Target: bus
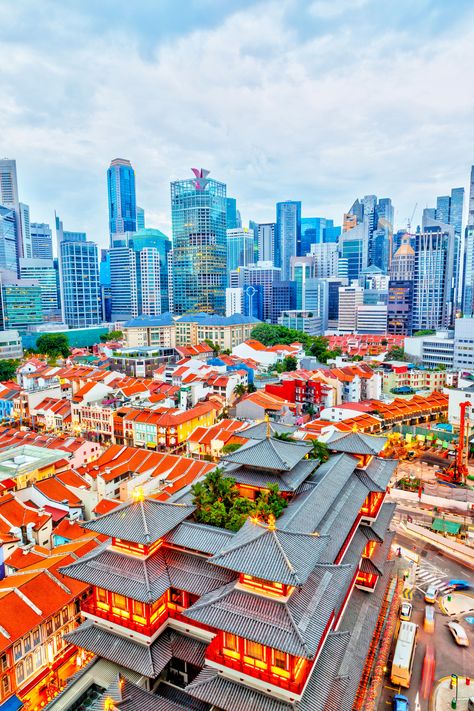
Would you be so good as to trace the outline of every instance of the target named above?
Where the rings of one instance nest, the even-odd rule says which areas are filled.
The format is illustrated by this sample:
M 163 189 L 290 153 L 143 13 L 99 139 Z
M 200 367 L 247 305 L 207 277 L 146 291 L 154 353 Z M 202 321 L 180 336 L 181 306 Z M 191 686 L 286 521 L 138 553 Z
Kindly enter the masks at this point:
M 398 684 L 403 687 L 408 688 L 410 683 L 416 647 L 418 627 L 415 623 L 405 621 L 401 622 L 393 659 L 391 673 L 391 680 L 394 684 Z

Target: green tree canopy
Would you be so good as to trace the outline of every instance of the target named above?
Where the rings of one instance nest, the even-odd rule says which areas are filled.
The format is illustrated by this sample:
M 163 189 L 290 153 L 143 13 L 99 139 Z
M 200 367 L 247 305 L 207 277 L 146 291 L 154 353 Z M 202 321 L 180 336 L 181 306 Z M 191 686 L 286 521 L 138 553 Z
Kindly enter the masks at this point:
M 431 335 L 435 334 L 435 330 L 429 329 L 421 329 L 412 334 L 414 335 L 412 336 L 418 336 Z
M 315 439 L 311 441 L 312 448 L 309 453 L 309 458 L 314 459 L 318 459 L 322 463 L 328 460 L 330 455 L 329 449 L 327 444 L 321 441 Z
M 105 334 L 101 335 L 100 338 L 101 342 L 114 341 L 118 341 L 123 339 L 123 332 L 120 330 L 113 330 Z
M 52 333 L 48 334 L 42 334 L 37 340 L 36 345 L 36 349 L 38 353 L 46 355 L 53 359 L 60 357 L 67 358 L 70 354 L 70 349 L 67 335 L 62 333 Z
M 21 361 L 14 359 L 2 359 L 0 362 L 0 380 L 1 382 L 14 379 L 16 375 L 16 371 Z
M 248 516 L 254 516 L 266 521 L 273 515 L 276 519 L 281 513 L 287 504 L 275 484 L 268 484 L 266 491 L 259 492 L 254 500 L 239 496 L 239 491 L 234 479 L 230 477 L 225 477 L 222 469 L 218 467 L 206 475 L 204 479 L 192 486 L 193 503 L 196 507 L 194 514 L 196 520 L 207 524 L 225 528 L 236 531 L 242 526 Z
M 404 360 L 405 355 L 404 352 L 404 347 L 394 346 L 388 352 L 386 358 L 387 361 L 394 360 Z

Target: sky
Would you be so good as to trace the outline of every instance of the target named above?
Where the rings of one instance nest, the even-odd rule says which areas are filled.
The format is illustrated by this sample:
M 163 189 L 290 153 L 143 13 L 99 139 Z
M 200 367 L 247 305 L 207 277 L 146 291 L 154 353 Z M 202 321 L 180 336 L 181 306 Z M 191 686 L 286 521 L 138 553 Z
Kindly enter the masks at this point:
M 106 173 L 111 158 L 129 158 L 136 171 L 137 203 L 145 209 L 147 225 L 171 233 L 169 181 L 191 176 L 191 166 L 209 169 L 212 177 L 227 184 L 228 195 L 236 197 L 245 224 L 251 219 L 262 222 L 275 220 L 275 201 L 301 198 L 303 215 L 332 217 L 338 225 L 355 198 L 368 194 L 393 198 L 396 227 L 404 227 L 415 210 L 414 223 L 421 222 L 421 210 L 454 187 L 468 186 L 470 167 L 474 160 L 474 7 L 470 0 L 274 0 L 137 0 L 61 0 L 0 0 L 0 155 L 17 159 L 20 199 L 30 205 L 31 221 L 52 223 L 55 209 L 68 229 L 85 231 L 103 247 L 108 241 Z

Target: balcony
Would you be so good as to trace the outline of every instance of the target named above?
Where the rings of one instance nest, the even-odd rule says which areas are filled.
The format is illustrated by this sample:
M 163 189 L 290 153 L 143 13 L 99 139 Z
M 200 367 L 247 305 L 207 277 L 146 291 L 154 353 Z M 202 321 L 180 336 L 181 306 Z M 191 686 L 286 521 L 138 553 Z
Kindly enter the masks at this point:
M 168 613 L 166 609 L 152 622 L 140 623 L 133 619 L 133 614 L 128 617 L 115 614 L 109 610 L 100 609 L 97 605 L 92 595 L 83 602 L 81 607 L 83 613 L 87 613 L 111 623 L 124 627 L 145 636 L 152 636 L 156 630 L 160 627 L 168 617 Z

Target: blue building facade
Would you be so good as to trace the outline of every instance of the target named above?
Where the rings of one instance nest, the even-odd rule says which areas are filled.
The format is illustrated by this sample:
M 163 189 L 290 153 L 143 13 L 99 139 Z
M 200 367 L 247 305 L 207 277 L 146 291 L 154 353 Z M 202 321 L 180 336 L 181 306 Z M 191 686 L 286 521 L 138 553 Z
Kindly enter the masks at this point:
M 107 173 L 108 198 L 109 216 L 109 229 L 112 246 L 121 246 L 127 242 L 123 235 L 131 232 L 135 232 L 137 228 L 137 213 L 135 183 L 135 173 L 129 160 L 124 159 L 113 159 Z
M 290 257 L 301 255 L 301 201 L 286 201 L 284 202 L 278 202 L 276 206 L 276 220 L 275 251 L 274 264 L 282 270 L 281 276 L 283 280 L 290 280 Z
M 173 297 L 175 313 L 198 312 L 225 314 L 225 293 L 227 273 L 226 257 L 227 253 L 226 226 L 226 184 L 208 178 L 209 171 L 201 169 L 193 169 L 195 178 L 171 182 L 171 197 L 173 244 Z

